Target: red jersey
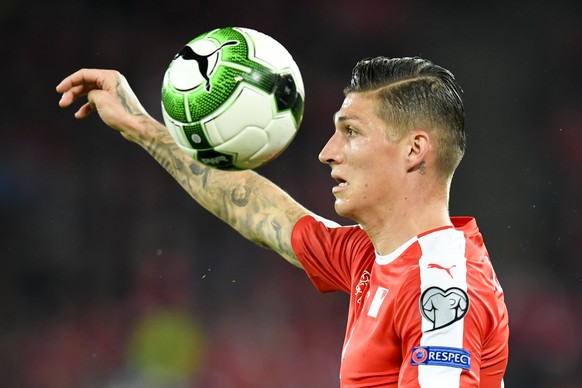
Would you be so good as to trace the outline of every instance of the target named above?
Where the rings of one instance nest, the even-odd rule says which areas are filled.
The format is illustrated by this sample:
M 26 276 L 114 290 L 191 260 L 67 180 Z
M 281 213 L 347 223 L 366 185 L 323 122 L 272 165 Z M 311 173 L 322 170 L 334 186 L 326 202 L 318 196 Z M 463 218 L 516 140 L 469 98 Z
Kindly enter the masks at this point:
M 293 227 L 292 242 L 294 252 L 317 289 L 323 292 L 342 290 L 350 294 L 349 314 L 342 355 L 340 377 L 341 387 L 434 387 L 443 388 L 466 387 L 501 388 L 508 357 L 508 318 L 503 292 L 493 269 L 475 220 L 469 217 L 451 217 L 453 225 L 432 230 L 415 237 L 390 254 L 383 256 L 377 254 L 368 236 L 359 226 L 341 227 L 333 222 L 306 215 Z

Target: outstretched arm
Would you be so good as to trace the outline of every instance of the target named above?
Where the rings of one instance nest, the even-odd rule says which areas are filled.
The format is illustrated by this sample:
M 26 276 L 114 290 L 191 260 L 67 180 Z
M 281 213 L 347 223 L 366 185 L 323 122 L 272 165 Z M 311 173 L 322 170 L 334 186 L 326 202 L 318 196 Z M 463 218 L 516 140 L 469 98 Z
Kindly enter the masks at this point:
M 87 96 L 87 102 L 74 114 L 77 119 L 86 118 L 92 111 L 97 111 L 104 123 L 118 131 L 127 139 L 141 146 L 159 162 L 199 204 L 230 225 L 248 239 L 260 245 L 274 250 L 294 265 L 301 267 L 293 252 L 291 245 L 291 232 L 296 221 L 309 212 L 277 186 L 265 178 L 250 170 L 227 172 L 208 167 L 196 161 L 180 150 L 165 127 L 147 114 L 124 77 L 119 72 L 111 70 L 81 69 L 66 78 L 55 88 L 62 96 L 59 105 L 63 108 L 69 107 L 78 97 Z

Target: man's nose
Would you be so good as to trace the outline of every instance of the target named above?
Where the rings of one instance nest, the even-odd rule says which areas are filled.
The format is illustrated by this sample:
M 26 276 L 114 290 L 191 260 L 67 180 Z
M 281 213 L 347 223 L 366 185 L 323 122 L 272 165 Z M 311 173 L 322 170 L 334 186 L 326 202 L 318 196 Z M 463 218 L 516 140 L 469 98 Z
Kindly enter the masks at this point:
M 330 165 L 338 162 L 341 158 L 339 151 L 340 147 L 338 146 L 337 131 L 328 141 L 319 154 L 319 159 L 322 163 Z

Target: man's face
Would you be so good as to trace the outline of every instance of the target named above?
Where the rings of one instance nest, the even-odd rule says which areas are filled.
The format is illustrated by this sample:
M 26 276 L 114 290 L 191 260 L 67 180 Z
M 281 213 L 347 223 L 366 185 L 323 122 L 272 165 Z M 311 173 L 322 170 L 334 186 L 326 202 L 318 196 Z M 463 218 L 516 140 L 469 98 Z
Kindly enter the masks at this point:
M 401 143 L 388 140 L 388 125 L 376 115 L 376 101 L 369 94 L 353 93 L 346 97 L 340 109 L 334 116 L 335 128 L 334 133 L 319 155 L 320 161 L 329 165 L 332 169 L 331 176 L 339 183 L 331 189 L 335 197 L 335 209 L 339 215 L 353 219 L 357 222 L 364 223 L 371 217 L 379 217 L 387 211 L 391 211 L 394 196 L 397 195 L 399 182 L 404 178 L 406 170 L 403 163 L 402 152 L 406 152 Z

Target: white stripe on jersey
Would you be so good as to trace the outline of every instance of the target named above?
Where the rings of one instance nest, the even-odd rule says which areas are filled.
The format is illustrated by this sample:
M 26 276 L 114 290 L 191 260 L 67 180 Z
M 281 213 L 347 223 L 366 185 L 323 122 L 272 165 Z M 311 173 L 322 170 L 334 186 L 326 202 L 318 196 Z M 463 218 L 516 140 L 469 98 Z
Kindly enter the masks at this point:
M 409 240 L 394 251 L 387 255 L 379 255 L 376 251 L 376 263 L 380 265 L 385 265 L 389 264 L 395 260 L 407 249 L 414 243 L 417 241 L 417 237 L 415 236 Z
M 451 228 L 431 233 L 418 239 L 423 253 L 419 261 L 421 296 L 428 288 L 437 287 L 444 292 L 442 294 L 445 299 L 452 287 L 459 288 L 466 293 L 467 289 L 465 248 L 466 244 L 464 233 Z M 462 318 L 447 325 L 440 326 L 436 323 L 439 312 L 435 310 L 435 318 L 432 322 L 422 317 L 422 329 L 423 333 L 420 342 L 420 346 L 433 346 L 450 347 L 462 349 L 464 324 Z M 418 376 L 420 387 L 445 387 L 452 388 L 460 386 L 460 377 L 462 369 L 453 367 L 430 365 L 419 365 Z M 451 317 L 443 316 L 440 323 L 449 321 Z
M 316 221 L 321 222 L 328 228 L 337 228 L 342 226 L 336 222 L 325 218 L 313 213 L 310 214 L 310 216 L 316 220 Z

